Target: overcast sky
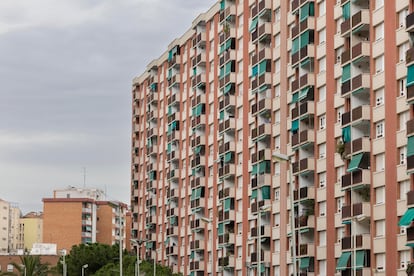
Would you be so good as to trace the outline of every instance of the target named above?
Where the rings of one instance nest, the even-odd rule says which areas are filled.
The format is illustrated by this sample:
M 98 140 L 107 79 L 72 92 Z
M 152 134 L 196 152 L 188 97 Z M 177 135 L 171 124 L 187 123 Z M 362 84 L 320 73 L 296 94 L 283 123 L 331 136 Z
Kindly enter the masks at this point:
M 42 197 L 52 197 L 54 189 L 70 186 L 84 187 L 84 167 L 86 167 L 86 186 L 106 190 L 109 198 L 130 203 L 130 185 L 131 85 L 133 77 L 141 74 L 149 62 L 162 54 L 173 39 L 180 36 L 191 27 L 192 20 L 200 13 L 207 11 L 216 1 L 212 0 L 6 0 L 0 0 L 0 188 L 0 198 L 18 204 L 23 212 L 42 210 Z

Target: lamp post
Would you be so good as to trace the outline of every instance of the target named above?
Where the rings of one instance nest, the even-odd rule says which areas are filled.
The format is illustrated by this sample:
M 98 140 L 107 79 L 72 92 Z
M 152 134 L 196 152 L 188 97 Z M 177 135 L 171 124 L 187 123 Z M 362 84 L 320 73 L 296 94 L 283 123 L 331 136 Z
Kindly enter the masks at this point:
M 60 253 L 62 256 L 62 260 L 63 272 L 63 276 L 66 276 L 67 274 L 67 267 L 66 263 L 65 258 L 67 251 L 66 253 L 66 249 L 62 249 L 61 251 L 60 249 Z
M 259 256 L 258 263 L 258 273 L 256 273 L 260 276 L 261 274 L 261 232 L 262 224 L 261 219 L 262 213 L 264 213 L 270 210 L 271 206 L 272 205 L 265 205 L 259 208 L 258 221 L 258 258 Z
M 284 154 L 279 153 L 277 152 L 273 152 L 272 157 L 273 159 L 278 161 L 287 162 L 288 164 L 289 177 L 290 189 L 290 196 L 291 218 L 291 222 L 290 226 L 292 235 L 292 248 L 293 276 L 297 276 L 297 271 L 296 242 L 295 224 L 294 203 L 294 187 L 292 181 L 292 163 L 290 157 Z
M 89 268 L 88 267 L 88 264 L 84 264 L 82 267 L 82 271 L 80 272 L 82 272 L 82 276 L 86 275 L 85 274 L 85 269 Z
M 213 264 L 214 254 L 213 252 L 212 237 L 211 240 L 209 236 L 209 243 L 211 248 L 211 252 L 212 256 L 210 262 L 210 270 L 212 273 L 212 275 L 214 275 L 213 270 Z M 212 218 L 201 217 L 201 218 L 199 219 L 207 224 L 211 224 L 212 222 Z
M 130 240 L 132 244 L 136 246 L 136 250 L 137 266 L 136 275 L 139 276 L 140 274 L 139 263 L 140 265 L 139 254 L 140 247 L 145 241 L 146 240 L 138 239 L 132 239 Z

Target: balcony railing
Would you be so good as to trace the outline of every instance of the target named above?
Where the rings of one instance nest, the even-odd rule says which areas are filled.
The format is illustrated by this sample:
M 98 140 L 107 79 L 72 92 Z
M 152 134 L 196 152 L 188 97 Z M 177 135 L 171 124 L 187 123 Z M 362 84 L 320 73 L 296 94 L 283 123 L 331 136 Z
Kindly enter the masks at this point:
M 342 189 L 354 188 L 364 186 L 369 186 L 371 182 L 370 175 L 370 171 L 368 170 L 356 170 L 354 171 L 346 174 L 341 177 Z

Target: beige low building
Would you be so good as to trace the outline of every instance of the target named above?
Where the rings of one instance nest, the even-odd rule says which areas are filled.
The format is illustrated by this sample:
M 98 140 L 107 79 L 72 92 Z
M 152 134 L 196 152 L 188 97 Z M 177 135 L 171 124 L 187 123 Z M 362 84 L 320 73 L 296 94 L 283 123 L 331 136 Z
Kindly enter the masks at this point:
M 21 227 L 23 228 L 24 238 L 24 246 L 25 250 L 30 250 L 33 246 L 34 243 L 42 243 L 43 233 L 43 214 L 39 212 L 30 212 L 22 217 L 20 220 Z

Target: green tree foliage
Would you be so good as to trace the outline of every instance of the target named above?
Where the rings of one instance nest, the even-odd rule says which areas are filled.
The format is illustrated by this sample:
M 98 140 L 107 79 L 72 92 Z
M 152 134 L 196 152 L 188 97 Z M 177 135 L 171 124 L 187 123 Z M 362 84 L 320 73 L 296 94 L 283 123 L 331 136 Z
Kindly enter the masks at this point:
M 3 275 L 18 275 L 37 276 L 47 276 L 51 271 L 49 268 L 49 264 L 47 263 L 42 263 L 40 257 L 41 256 L 33 255 L 24 255 L 20 257 L 20 263 L 12 262 L 13 267 L 19 272 L 17 273 L 11 272 L 7 272 L 0 274 Z

